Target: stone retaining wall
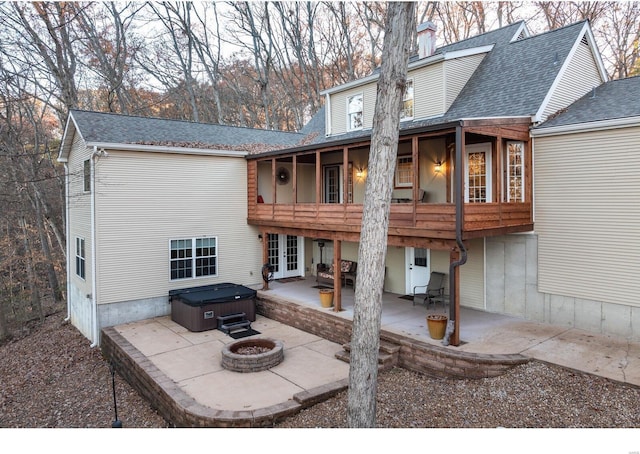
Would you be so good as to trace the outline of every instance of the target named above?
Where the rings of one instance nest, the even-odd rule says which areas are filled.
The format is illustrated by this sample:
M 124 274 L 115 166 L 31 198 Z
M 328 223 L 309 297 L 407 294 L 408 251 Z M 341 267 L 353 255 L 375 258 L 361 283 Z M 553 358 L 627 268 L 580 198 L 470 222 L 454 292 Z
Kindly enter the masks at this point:
M 518 354 L 502 355 L 461 352 L 454 347 L 437 346 L 403 336 L 381 329 L 380 340 L 400 346 L 398 365 L 406 369 L 432 376 L 463 378 L 483 378 L 501 375 L 514 366 L 526 363 L 530 359 Z M 266 317 L 341 344 L 349 344 L 351 336 L 351 320 L 344 319 L 335 314 L 290 302 L 260 290 L 257 299 L 257 312 Z

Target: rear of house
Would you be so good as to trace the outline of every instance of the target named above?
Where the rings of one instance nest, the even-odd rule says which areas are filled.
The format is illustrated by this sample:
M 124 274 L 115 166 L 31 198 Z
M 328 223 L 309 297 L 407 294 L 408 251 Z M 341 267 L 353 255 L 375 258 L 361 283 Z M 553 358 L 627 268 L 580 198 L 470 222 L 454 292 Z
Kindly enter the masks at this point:
M 228 139 L 225 149 L 220 149 L 213 140 L 221 139 L 227 127 L 78 111 L 71 111 L 59 159 L 65 163 L 67 176 L 68 274 L 68 310 L 71 321 L 86 337 L 98 344 L 101 327 L 170 314 L 168 291 L 181 288 L 229 282 L 251 286 L 261 283 L 261 246 L 257 228 L 247 225 L 247 187 L 245 151 L 232 150 Z M 212 134 L 215 138 L 206 143 L 206 133 L 192 128 L 217 128 Z M 235 140 L 245 132 L 230 128 Z M 173 140 L 162 140 L 162 134 L 169 134 Z M 188 134 L 194 134 L 198 139 L 189 139 Z M 144 137 L 145 131 L 153 137 Z
M 538 243 L 538 290 L 543 296 L 544 306 L 537 319 L 598 332 L 640 339 L 640 303 L 637 297 L 640 291 L 640 190 L 640 102 L 640 76 L 609 82 L 594 89 L 560 114 L 534 129 L 536 192 L 535 214 Z

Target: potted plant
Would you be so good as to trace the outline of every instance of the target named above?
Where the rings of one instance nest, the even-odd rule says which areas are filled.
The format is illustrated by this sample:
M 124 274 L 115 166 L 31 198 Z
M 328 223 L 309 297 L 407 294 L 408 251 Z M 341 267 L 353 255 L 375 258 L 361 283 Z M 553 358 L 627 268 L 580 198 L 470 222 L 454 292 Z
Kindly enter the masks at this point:
M 446 315 L 438 314 L 431 314 L 426 316 L 429 333 L 432 339 L 443 339 L 445 334 L 448 319 Z
M 328 308 L 333 306 L 333 302 L 334 290 L 332 289 L 326 288 L 328 289 L 320 289 L 319 291 L 321 306 L 325 308 Z

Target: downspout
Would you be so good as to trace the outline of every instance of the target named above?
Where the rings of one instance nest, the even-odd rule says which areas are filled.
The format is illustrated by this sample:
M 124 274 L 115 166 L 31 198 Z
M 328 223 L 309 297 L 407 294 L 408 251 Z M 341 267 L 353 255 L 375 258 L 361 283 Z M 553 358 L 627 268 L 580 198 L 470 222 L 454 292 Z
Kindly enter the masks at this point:
M 97 146 L 94 146 L 90 161 L 90 180 L 91 184 L 90 193 L 90 198 L 91 248 L 91 264 L 92 286 L 92 292 L 91 296 L 92 300 L 92 317 L 93 341 L 90 347 L 92 348 L 98 346 L 99 342 L 99 335 L 97 311 L 97 301 L 96 248 L 96 234 L 95 211 L 95 195 L 96 191 L 95 184 L 95 159 L 98 152 Z
M 70 320 L 71 316 L 70 297 L 71 279 L 70 275 L 71 271 L 71 248 L 69 216 L 69 168 L 67 163 L 64 163 L 65 179 L 65 218 L 66 250 L 67 257 L 66 258 L 66 292 L 67 314 L 66 318 L 63 320 L 66 322 Z
M 456 305 L 456 300 L 455 269 L 465 264 L 467 260 L 467 251 L 462 240 L 463 210 L 464 199 L 462 179 L 463 162 L 462 149 L 462 144 L 463 136 L 461 123 L 456 126 L 456 149 L 454 175 L 455 197 L 456 213 L 455 217 L 456 229 L 456 243 L 460 251 L 460 259 L 450 264 L 449 270 L 450 314 L 442 344 L 446 346 L 450 345 L 450 337 L 453 333 L 455 329 Z

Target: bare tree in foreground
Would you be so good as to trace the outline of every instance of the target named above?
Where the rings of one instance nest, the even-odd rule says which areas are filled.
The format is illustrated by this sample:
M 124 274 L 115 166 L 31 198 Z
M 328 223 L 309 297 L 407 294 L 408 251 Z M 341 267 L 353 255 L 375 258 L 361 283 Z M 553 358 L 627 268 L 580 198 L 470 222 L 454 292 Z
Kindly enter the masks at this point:
M 414 3 L 389 3 L 386 21 L 381 70 L 378 82 L 369 161 L 369 171 L 365 192 L 359 256 L 361 264 L 355 296 L 348 395 L 347 422 L 350 427 L 375 427 L 378 355 L 382 305 L 382 293 L 387 242 L 389 214 L 397 150 L 400 112 L 406 81 L 408 61 L 412 32 L 415 27 Z

